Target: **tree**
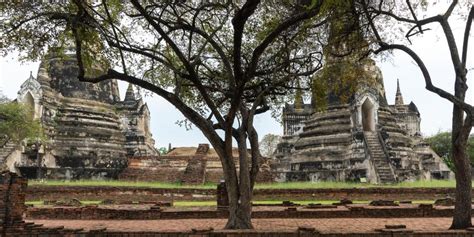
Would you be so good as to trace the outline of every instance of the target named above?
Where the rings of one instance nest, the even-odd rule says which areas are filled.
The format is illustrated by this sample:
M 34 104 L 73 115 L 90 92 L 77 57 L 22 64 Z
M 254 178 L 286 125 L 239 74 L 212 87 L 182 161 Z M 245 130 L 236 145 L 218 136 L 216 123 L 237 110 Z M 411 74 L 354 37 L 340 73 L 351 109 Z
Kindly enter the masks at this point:
M 36 151 L 37 167 L 37 179 L 42 178 L 41 168 L 42 164 L 39 153 L 40 146 L 44 144 L 46 138 L 45 137 L 39 120 L 33 118 L 34 111 L 30 106 L 15 102 L 0 102 L 0 146 L 4 146 L 7 142 L 11 142 L 19 144 L 22 141 L 33 143 Z M 1 170 L 7 170 L 6 164 L 2 164 Z
M 426 85 L 426 89 L 449 101 L 453 104 L 452 135 L 451 141 L 453 162 L 456 172 L 456 201 L 453 220 L 451 229 L 460 229 L 472 226 L 471 219 L 471 193 L 472 185 L 470 160 L 466 151 L 467 145 L 473 122 L 474 107 L 465 101 L 465 97 L 467 89 L 467 73 L 468 45 L 471 27 L 474 16 L 474 7 L 472 1 L 463 1 L 453 0 L 442 14 L 422 18 L 420 12 L 429 6 L 427 1 L 408 1 L 356 0 L 359 5 L 360 13 L 367 24 L 368 33 L 373 37 L 374 49 L 375 54 L 387 51 L 400 50 L 412 58 L 421 71 Z M 433 83 L 431 74 L 422 58 L 410 47 L 410 38 L 422 36 L 424 31 L 428 30 L 427 25 L 436 24 L 441 26 L 450 53 L 450 57 L 455 74 L 453 79 L 454 94 L 437 86 Z M 463 40 L 456 41 L 449 20 L 456 10 L 460 16 L 466 16 Z M 458 42 L 462 42 L 462 48 L 458 47 Z M 402 34 L 405 38 L 400 37 Z
M 95 2 L 75 0 L 68 4 L 60 5 L 39 3 L 35 1 L 18 3 L 14 0 L 0 3 L 0 47 L 3 53 L 18 50 L 25 60 L 42 58 L 47 52 L 61 55 L 65 48 L 73 48 L 77 62 L 79 80 L 92 83 L 113 79 L 123 80 L 157 94 L 172 104 L 205 135 L 216 151 L 221 160 L 229 199 L 229 218 L 225 228 L 236 229 L 253 228 L 250 220 L 252 192 L 258 171 L 260 155 L 257 132 L 253 125 L 254 116 L 264 112 L 284 101 L 284 96 L 296 89 L 295 80 L 299 80 L 301 87 L 308 88 L 313 74 L 321 67 L 321 33 L 326 22 L 321 13 L 337 5 L 341 1 L 291 1 L 280 4 L 271 4 L 253 0 L 243 2 L 225 1 L 145 1 L 133 0 L 125 2 L 113 0 Z M 239 170 L 232 156 L 232 142 L 237 142 L 239 153 Z
M 271 157 L 277 147 L 277 146 L 281 139 L 281 136 L 273 134 L 266 134 L 261 140 L 259 144 L 260 149 L 260 153 L 265 157 Z
M 168 148 L 164 147 L 160 147 L 158 150 L 160 155 L 164 155 L 168 153 L 169 152 Z
M 454 164 L 452 159 L 451 132 L 440 132 L 428 138 L 425 140 L 429 143 L 431 148 L 439 155 L 452 171 L 455 171 Z M 470 136 L 468 140 L 467 151 L 468 156 L 472 164 L 474 164 L 474 137 Z
M 38 120 L 33 120 L 31 107 L 23 104 L 12 102 L 14 103 L 0 103 L 0 137 L 5 137 L 9 140 L 13 141 L 17 143 L 25 139 L 30 139 L 38 137 L 41 137 L 41 126 Z

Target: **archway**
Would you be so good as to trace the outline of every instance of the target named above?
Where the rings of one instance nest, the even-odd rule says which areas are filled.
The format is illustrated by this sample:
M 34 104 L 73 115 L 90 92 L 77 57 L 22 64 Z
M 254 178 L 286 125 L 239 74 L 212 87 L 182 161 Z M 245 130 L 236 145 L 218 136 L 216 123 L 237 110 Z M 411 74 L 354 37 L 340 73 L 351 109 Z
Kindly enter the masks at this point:
M 24 102 L 31 110 L 31 115 L 33 119 L 35 116 L 35 102 L 33 97 L 31 93 L 29 92 L 28 91 L 24 98 Z
M 363 131 L 375 131 L 375 117 L 374 104 L 368 99 L 366 99 L 362 105 L 361 107 L 362 117 L 362 123 Z

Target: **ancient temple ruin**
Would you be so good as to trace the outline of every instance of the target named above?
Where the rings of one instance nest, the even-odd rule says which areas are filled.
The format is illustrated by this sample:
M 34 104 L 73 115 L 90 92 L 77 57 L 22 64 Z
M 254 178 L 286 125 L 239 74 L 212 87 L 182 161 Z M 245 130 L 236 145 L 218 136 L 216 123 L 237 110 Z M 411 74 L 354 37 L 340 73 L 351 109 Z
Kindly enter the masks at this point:
M 52 178 L 79 178 L 116 177 L 121 170 L 127 165 L 127 156 L 146 155 L 157 155 L 149 125 L 150 116 L 148 108 L 141 98 L 137 98 L 130 84 L 124 100 L 120 100 L 119 90 L 116 80 L 110 80 L 95 84 L 82 82 L 77 79 L 78 69 L 76 60 L 70 55 L 59 57 L 51 54 L 41 62 L 36 78 L 32 75 L 22 84 L 15 102 L 27 104 L 33 108 L 35 120 L 39 118 L 47 138 L 38 149 L 34 144 L 24 142 L 20 147 L 7 141 L 0 149 L 0 158 L 8 167 L 12 171 L 20 172 L 23 176 L 35 178 L 39 171 L 43 177 Z
M 200 144 L 196 147 L 174 147 L 166 154 L 158 156 L 135 156 L 129 157 L 129 166 L 119 175 L 119 179 L 133 181 L 154 181 L 175 183 L 178 182 L 185 184 L 194 184 L 217 183 L 224 178 L 223 170 L 221 162 L 215 150 L 207 144 Z M 262 157 L 260 165 L 260 170 L 257 176 L 257 182 L 273 182 L 273 176 L 270 167 L 270 160 Z M 238 148 L 233 148 L 232 152 L 234 161 L 237 169 L 239 169 L 238 154 Z
M 284 136 L 274 155 L 276 162 L 275 169 L 280 181 L 348 181 L 382 183 L 419 179 L 446 178 L 450 177 L 450 170 L 423 140 L 420 131 L 420 115 L 415 103 L 404 104 L 399 84 L 397 88 L 395 104 L 391 106 L 387 103 L 381 71 L 372 59 L 366 57 L 368 44 L 359 31 L 357 19 L 349 14 L 345 18 L 336 13 L 331 21 L 338 21 L 337 27 L 330 26 L 328 44 L 324 49 L 325 66 L 313 80 L 311 103 L 305 104 L 302 98 L 296 98 L 294 104 L 286 104 L 283 111 Z
M 324 111 L 317 111 L 313 104 L 286 104 L 283 113 L 284 134 L 282 142 L 278 146 L 275 157 L 278 162 L 276 166 L 280 181 L 364 181 L 378 183 L 388 183 L 398 181 L 421 179 L 438 179 L 449 178 L 451 172 L 448 168 L 423 139 L 420 132 L 420 113 L 414 103 L 404 104 L 398 81 L 395 104 L 388 105 L 384 93 L 381 73 L 372 60 L 366 67 L 367 75 L 375 76 L 380 83 L 376 85 L 360 90 L 346 103 L 332 101 Z

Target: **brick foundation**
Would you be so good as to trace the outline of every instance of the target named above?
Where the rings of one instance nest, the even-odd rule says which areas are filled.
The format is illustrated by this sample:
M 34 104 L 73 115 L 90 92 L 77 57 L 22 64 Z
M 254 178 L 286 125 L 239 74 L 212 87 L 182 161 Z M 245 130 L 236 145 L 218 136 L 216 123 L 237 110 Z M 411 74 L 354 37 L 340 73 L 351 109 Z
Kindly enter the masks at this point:
M 168 154 L 161 156 L 145 156 L 129 157 L 127 166 L 118 177 L 122 180 L 139 181 L 177 182 L 188 184 L 217 183 L 224 177 L 221 162 L 215 151 L 206 144 L 199 144 L 198 148 L 174 148 Z M 276 174 L 272 173 L 268 164 L 269 158 L 262 158 L 260 171 L 257 177 L 257 182 L 274 182 Z M 238 157 L 238 150 L 234 148 L 233 156 L 237 170 L 239 166 Z
M 0 236 L 35 236 L 40 235 L 48 237 L 49 236 L 62 236 L 73 235 L 80 232 L 82 230 L 67 229 L 59 227 L 55 228 L 45 228 L 41 225 L 37 225 L 33 223 L 28 223 L 23 221 L 23 215 L 26 211 L 25 200 L 25 193 L 27 185 L 27 180 L 13 173 L 8 172 L 0 174 L 0 218 L 1 223 L 0 230 Z
M 131 208 L 125 209 L 101 207 L 92 205 L 83 207 L 54 207 L 28 208 L 27 214 L 27 218 L 32 219 L 45 219 L 70 220 L 74 219 L 81 220 L 158 220 L 181 219 L 218 219 L 227 218 L 227 211 L 222 209 L 212 210 L 196 210 L 192 211 L 176 210 L 164 208 L 136 209 Z M 431 205 L 410 205 L 402 207 L 395 207 L 373 208 L 369 206 L 349 206 L 346 208 L 321 208 L 292 207 L 282 208 L 276 208 L 273 210 L 256 210 L 252 212 L 252 218 L 257 219 L 283 219 L 287 218 L 292 219 L 321 218 L 325 219 L 330 218 L 418 218 L 449 217 L 453 217 L 453 208 L 435 208 Z
M 60 200 L 76 198 L 80 200 L 104 200 L 108 199 L 118 201 L 165 201 L 196 200 L 203 201 L 208 200 L 212 201 L 216 200 L 216 189 L 178 189 L 156 188 L 134 187 L 78 186 L 40 186 L 30 186 L 27 188 L 26 201 L 49 200 Z M 433 200 L 445 198 L 447 196 L 455 197 L 455 188 L 365 188 L 355 189 L 348 188 L 346 189 L 260 189 L 254 190 L 254 200 L 290 200 L 294 201 L 301 200 L 341 200 L 347 198 L 353 200 L 395 200 L 399 201 L 406 200 Z
M 23 178 L 17 176 L 16 174 L 7 172 L 0 175 L 0 196 L 0 218 L 2 231 L 6 230 L 8 226 L 12 226 L 17 222 L 22 221 L 23 214 L 26 210 L 26 206 L 24 205 L 25 199 L 25 192 L 27 184 L 27 180 Z

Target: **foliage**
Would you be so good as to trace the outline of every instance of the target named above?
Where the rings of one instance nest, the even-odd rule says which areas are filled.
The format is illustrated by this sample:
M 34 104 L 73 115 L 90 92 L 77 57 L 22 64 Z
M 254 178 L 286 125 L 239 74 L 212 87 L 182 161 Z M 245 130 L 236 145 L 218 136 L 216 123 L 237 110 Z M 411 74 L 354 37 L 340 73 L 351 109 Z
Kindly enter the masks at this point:
M 333 0 L 319 1 L 313 0 L 304 5 L 299 1 L 286 1 L 282 4 L 254 1 L 237 2 L 233 1 L 178 1 L 101 1 L 96 2 L 73 0 L 63 4 L 45 4 L 34 1 L 4 1 L 0 3 L 0 54 L 18 51 L 28 59 L 39 59 L 53 51 L 58 54 L 71 50 L 68 56 L 75 57 L 77 61 L 79 80 L 95 83 L 110 79 L 123 80 L 157 94 L 175 106 L 184 116 L 186 120 L 202 131 L 220 157 L 228 189 L 230 203 L 228 228 L 250 228 L 251 194 L 259 168 L 260 155 L 258 144 L 258 134 L 253 125 L 254 117 L 291 100 L 298 80 L 301 87 L 308 88 L 313 78 L 313 74 L 321 68 L 322 56 L 321 42 L 325 41 L 326 24 L 325 15 L 342 2 Z M 232 147 L 235 140 L 239 149 L 239 165 L 233 158 Z
M 277 148 L 277 146 L 281 139 L 281 136 L 273 134 L 266 134 L 261 140 L 259 144 L 261 154 L 265 157 L 272 157 L 273 154 Z
M 168 153 L 169 152 L 168 148 L 164 147 L 160 147 L 158 150 L 160 154 L 160 155 L 164 155 Z
M 33 120 L 33 114 L 32 109 L 28 106 L 23 104 L 17 103 L 0 103 L 0 136 L 4 136 L 8 137 L 12 140 L 18 142 L 24 139 L 30 139 L 43 138 L 41 126 L 38 120 Z
M 369 53 L 369 44 L 367 40 L 363 35 L 364 31 L 357 14 L 355 1 L 334 1 L 334 7 L 328 10 L 328 19 L 330 23 L 327 30 L 327 41 L 324 45 L 324 67 L 314 77 L 312 81 L 312 101 L 317 111 L 325 110 L 329 102 L 334 103 L 347 103 L 354 94 L 362 89 L 372 87 L 376 82 L 381 83 L 373 72 L 368 70 L 367 66 L 374 62 L 366 57 Z
M 452 137 L 451 132 L 440 132 L 428 138 L 427 137 L 427 141 L 430 145 L 433 150 L 439 155 L 452 171 L 454 171 L 454 166 L 452 158 L 452 150 L 451 139 Z M 467 152 L 472 163 L 474 163 L 474 137 L 470 136 L 468 140 Z

